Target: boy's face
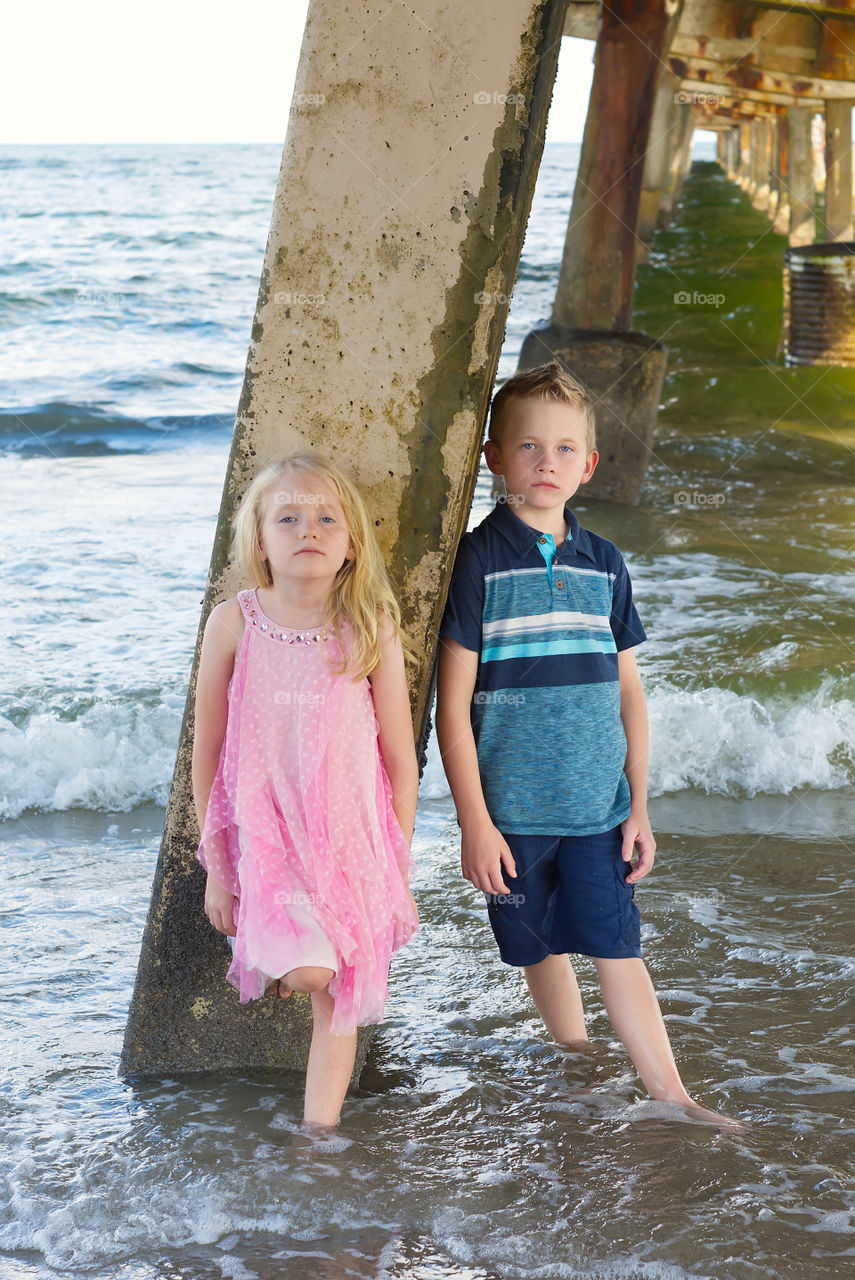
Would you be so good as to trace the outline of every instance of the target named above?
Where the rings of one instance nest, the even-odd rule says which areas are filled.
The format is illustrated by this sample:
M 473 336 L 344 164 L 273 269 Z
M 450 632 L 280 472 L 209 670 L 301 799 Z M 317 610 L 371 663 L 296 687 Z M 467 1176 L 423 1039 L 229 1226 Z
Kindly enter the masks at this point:
M 559 512 L 580 486 L 589 480 L 597 464 L 598 454 L 596 450 L 588 452 L 587 433 L 584 417 L 580 411 L 558 401 L 528 398 L 509 402 L 500 446 L 488 440 L 484 447 L 486 461 L 492 473 L 504 476 L 508 494 L 514 498 L 513 511 L 522 519 L 538 529 L 544 513 Z

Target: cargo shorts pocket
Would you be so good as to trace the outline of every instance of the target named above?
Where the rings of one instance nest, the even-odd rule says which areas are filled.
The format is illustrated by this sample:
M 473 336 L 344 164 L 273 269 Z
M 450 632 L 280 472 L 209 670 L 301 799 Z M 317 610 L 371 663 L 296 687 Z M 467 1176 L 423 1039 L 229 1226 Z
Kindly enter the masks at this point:
M 631 863 L 624 862 L 618 850 L 615 866 L 615 875 L 618 904 L 619 930 L 623 940 L 629 947 L 640 947 L 640 913 L 634 900 L 635 884 L 626 884 L 626 876 L 631 872 Z

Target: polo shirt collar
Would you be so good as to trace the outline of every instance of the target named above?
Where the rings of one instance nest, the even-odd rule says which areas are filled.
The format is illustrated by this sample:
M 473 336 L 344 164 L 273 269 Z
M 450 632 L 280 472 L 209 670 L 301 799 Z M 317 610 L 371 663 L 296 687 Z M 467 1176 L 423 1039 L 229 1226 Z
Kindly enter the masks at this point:
M 536 546 L 537 542 L 543 531 L 536 530 L 524 522 L 514 513 L 510 504 L 505 501 L 498 501 L 487 519 L 505 538 L 518 554 L 525 554 Z M 569 526 L 569 537 L 564 542 L 557 544 L 556 555 L 573 550 L 596 563 L 596 559 L 588 532 L 582 527 L 569 505 L 564 504 L 563 515 Z

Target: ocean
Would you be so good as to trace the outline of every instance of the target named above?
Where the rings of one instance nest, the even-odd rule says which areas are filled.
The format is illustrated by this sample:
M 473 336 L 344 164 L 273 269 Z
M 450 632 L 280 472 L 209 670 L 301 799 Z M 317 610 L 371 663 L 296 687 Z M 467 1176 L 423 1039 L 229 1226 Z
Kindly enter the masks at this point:
M 0 1278 L 272 1276 L 450 1278 L 839 1276 L 852 1258 L 852 922 L 855 704 L 852 533 L 855 498 L 855 370 L 784 368 L 779 356 L 782 240 L 713 164 L 696 162 L 679 214 L 638 271 L 636 325 L 671 347 L 656 445 L 639 507 L 577 502 L 579 519 L 623 548 L 649 641 L 637 651 L 651 719 L 651 815 L 659 846 L 654 872 L 637 887 L 644 951 L 688 1092 L 752 1126 L 739 1138 L 684 1121 L 670 1108 L 649 1102 L 604 1012 L 590 959 L 576 965 L 598 1054 L 593 1064 L 548 1041 L 517 973 L 497 960 L 481 896 L 461 878 L 454 811 L 433 738 L 422 783 L 414 849 L 423 933 L 394 963 L 388 1015 L 336 1135 L 308 1141 L 299 1128 L 300 1082 L 253 1078 L 126 1084 L 116 1074 L 170 780 L 277 177 L 279 147 L 227 146 L 2 147 L 4 244 L 0 306 L 0 547 L 5 585 L 0 607 L 8 654 L 0 672 L 0 843 L 9 891 L 0 918 L 6 1065 L 0 1109 Z M 500 380 L 513 373 L 524 334 L 550 315 L 579 150 L 574 144 L 550 144 L 544 154 L 499 366 Z M 469 527 L 491 507 L 489 474 L 480 475 Z

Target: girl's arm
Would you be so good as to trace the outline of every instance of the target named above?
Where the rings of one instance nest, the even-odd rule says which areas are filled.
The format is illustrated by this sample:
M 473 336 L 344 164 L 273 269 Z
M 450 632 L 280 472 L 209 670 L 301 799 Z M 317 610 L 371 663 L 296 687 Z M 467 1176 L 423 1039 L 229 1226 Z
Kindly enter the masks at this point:
M 410 844 L 413 837 L 419 778 L 409 697 L 405 673 L 403 649 L 390 618 L 384 612 L 379 619 L 381 662 L 369 676 L 379 729 L 378 736 L 380 749 L 392 789 L 393 807 L 404 834 Z M 407 879 L 407 869 L 402 867 L 402 872 Z
M 244 627 L 243 617 L 237 599 L 218 604 L 208 618 L 202 642 L 195 697 L 195 721 L 192 760 L 192 781 L 194 800 L 200 833 L 204 828 L 209 796 L 217 772 L 227 724 L 228 710 L 227 690 L 234 666 L 235 655 Z M 234 936 L 235 932 L 232 916 L 234 895 L 209 873 L 206 891 L 205 908 L 211 922 L 219 931 Z

